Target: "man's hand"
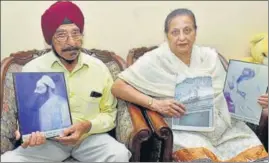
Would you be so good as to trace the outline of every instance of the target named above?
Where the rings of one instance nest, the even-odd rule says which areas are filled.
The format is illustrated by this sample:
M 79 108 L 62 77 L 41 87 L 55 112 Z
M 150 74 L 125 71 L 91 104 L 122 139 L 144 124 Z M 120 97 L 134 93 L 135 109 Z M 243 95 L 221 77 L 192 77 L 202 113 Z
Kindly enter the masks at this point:
M 21 145 L 23 148 L 27 148 L 28 146 L 32 147 L 37 146 L 44 144 L 45 144 L 46 140 L 46 139 L 44 135 L 44 134 L 41 133 L 37 131 L 38 132 L 33 132 L 30 137 L 21 144 Z M 20 136 L 20 132 L 17 130 L 16 129 L 15 134 L 16 140 L 19 140 L 21 135 Z
M 185 111 L 185 106 L 182 104 L 173 99 L 167 99 L 165 100 L 153 100 L 153 102 L 150 108 L 153 110 L 158 112 L 164 115 L 171 117 L 179 117 L 183 115 L 184 115 Z
M 262 107 L 264 109 L 268 108 L 268 94 L 263 94 L 265 95 L 261 95 L 258 99 L 258 102 Z
M 59 135 L 61 136 L 54 138 L 63 144 L 68 145 L 75 145 L 80 139 L 82 135 L 90 131 L 91 127 L 91 125 L 90 121 L 82 121 L 84 122 L 79 122 L 64 130 L 62 135 Z
M 19 140 L 21 136 L 19 130 L 16 130 L 15 132 L 15 136 L 16 140 Z

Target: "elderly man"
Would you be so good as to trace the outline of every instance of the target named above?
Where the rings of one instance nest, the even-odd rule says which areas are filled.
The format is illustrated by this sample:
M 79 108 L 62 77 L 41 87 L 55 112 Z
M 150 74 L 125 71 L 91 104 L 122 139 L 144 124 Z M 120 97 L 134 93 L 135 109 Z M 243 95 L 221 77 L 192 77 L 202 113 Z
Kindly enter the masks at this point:
M 1 161 L 6 162 L 8 161 L 17 162 L 23 161 L 28 162 L 50 161 L 54 162 L 62 161 L 66 159 L 70 156 L 80 161 L 95 162 L 122 162 L 120 161 L 128 162 L 131 154 L 124 145 L 120 143 L 106 133 L 115 127 L 116 109 L 116 99 L 111 93 L 111 88 L 113 80 L 109 71 L 105 65 L 99 60 L 80 52 L 82 44 L 84 21 L 84 16 L 78 6 L 71 2 L 67 1 L 58 1 L 51 6 L 42 16 L 41 23 L 44 37 L 47 43 L 52 46 L 53 51 L 30 62 L 23 67 L 23 72 L 64 72 L 67 84 L 67 88 L 69 96 L 70 107 L 73 125 L 65 130 L 62 135 L 52 140 L 46 140 L 44 136 L 39 132 L 32 133 L 30 138 L 22 143 L 22 145 L 14 150 L 4 153 L 1 157 Z M 17 130 L 16 137 L 18 138 L 21 136 Z

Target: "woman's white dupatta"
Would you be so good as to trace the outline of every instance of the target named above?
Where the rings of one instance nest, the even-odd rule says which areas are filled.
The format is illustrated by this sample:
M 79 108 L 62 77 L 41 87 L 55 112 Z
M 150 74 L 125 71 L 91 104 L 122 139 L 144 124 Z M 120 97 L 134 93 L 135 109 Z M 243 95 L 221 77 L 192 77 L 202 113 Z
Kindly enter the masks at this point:
M 177 80 L 177 74 L 181 76 L 182 82 L 186 77 L 207 76 L 211 76 L 213 81 L 213 86 L 215 94 L 215 107 L 222 114 L 221 118 L 225 121 L 228 126 L 230 127 L 231 121 L 226 102 L 222 92 L 224 84 L 225 78 L 226 73 L 218 57 L 217 52 L 213 49 L 206 47 L 201 47 L 194 45 L 192 50 L 191 59 L 191 63 L 189 67 L 185 64 L 172 53 L 170 49 L 168 44 L 165 42 L 156 49 L 146 53 L 141 57 L 132 65 L 127 69 L 119 75 L 119 77 L 137 89 L 145 94 L 158 98 L 174 98 L 175 92 L 175 88 Z

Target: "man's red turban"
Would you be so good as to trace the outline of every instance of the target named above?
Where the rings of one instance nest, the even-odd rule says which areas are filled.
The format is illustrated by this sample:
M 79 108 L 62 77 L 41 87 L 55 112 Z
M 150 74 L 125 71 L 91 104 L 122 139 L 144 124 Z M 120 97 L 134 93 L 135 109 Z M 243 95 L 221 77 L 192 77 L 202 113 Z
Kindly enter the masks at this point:
M 51 44 L 52 38 L 57 29 L 63 22 L 65 18 L 69 19 L 71 21 L 75 24 L 80 28 L 81 32 L 83 32 L 84 26 L 84 18 L 83 14 L 77 5 L 69 1 L 59 1 L 50 6 L 50 8 L 46 10 L 41 19 L 41 23 L 43 35 L 46 41 L 50 46 Z

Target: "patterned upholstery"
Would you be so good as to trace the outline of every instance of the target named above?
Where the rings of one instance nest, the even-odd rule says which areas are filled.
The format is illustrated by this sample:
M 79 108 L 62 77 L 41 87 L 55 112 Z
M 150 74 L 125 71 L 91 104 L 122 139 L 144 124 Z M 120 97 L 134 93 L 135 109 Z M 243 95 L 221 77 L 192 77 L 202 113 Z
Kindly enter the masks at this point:
M 12 150 L 14 147 L 15 140 L 14 133 L 16 129 L 16 121 L 17 117 L 16 114 L 17 112 L 15 98 L 13 84 L 12 72 L 22 71 L 21 70 L 22 66 L 18 65 L 12 64 L 8 69 L 4 83 L 4 88 L 3 105 L 3 109 L 1 117 L 1 154 L 7 151 L 8 150 Z
M 12 72 L 20 72 L 24 64 L 20 64 L 13 62 L 6 67 L 8 67 L 6 74 L 4 76 L 3 85 L 4 83 L 3 90 L 3 101 L 1 119 L 1 154 L 5 153 L 6 151 L 13 150 L 16 142 L 14 133 L 16 129 L 16 121 L 17 117 L 16 115 L 17 111 L 15 99 L 13 81 L 12 76 Z M 129 148 L 130 135 L 133 130 L 133 125 L 128 111 L 126 102 L 122 101 L 123 100 L 119 100 L 117 107 L 118 111 L 116 133 L 116 138 L 118 141 L 123 143 Z M 82 51 L 88 54 L 98 58 L 106 64 L 110 71 L 114 80 L 116 79 L 118 73 L 122 71 L 125 66 L 121 64 L 111 56 L 104 53 L 108 53 L 108 51 L 102 51 L 94 49 L 92 50 L 83 49 Z M 47 49 L 39 51 L 35 50 L 30 52 L 33 54 L 33 58 L 43 55 L 50 51 L 50 49 Z M 64 161 L 77 161 L 72 158 L 68 158 L 68 159 Z M 114 53 L 110 55 L 115 55 Z M 4 60 L 1 63 L 2 66 L 2 63 Z
M 124 144 L 128 147 L 129 145 L 130 137 L 132 130 L 133 132 L 133 127 L 129 112 L 128 113 L 127 105 L 125 101 L 121 100 L 118 99 L 118 107 L 117 120 L 116 135 L 116 139 L 120 142 Z

